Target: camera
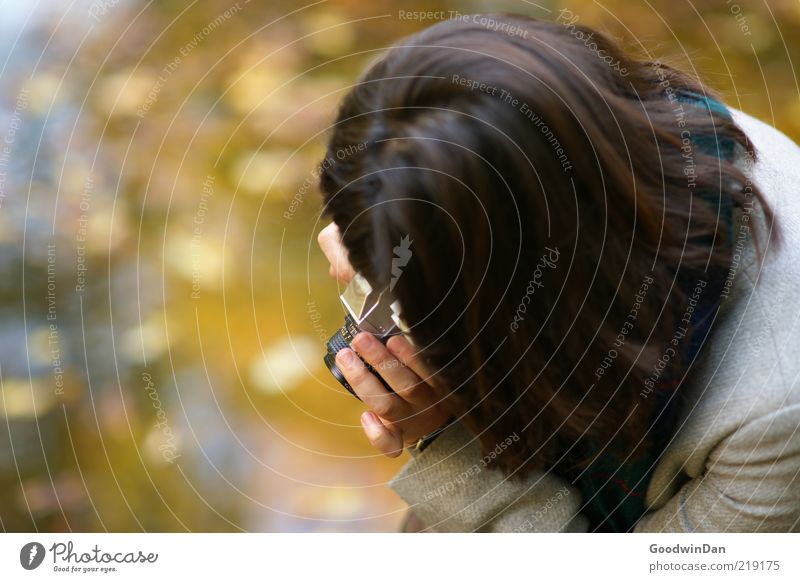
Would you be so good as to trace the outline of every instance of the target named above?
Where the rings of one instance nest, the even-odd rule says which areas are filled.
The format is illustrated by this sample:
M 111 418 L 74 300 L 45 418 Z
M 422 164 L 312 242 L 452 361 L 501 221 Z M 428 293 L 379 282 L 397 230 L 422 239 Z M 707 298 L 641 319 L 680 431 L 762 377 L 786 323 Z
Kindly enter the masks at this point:
M 340 350 L 349 347 L 355 336 L 362 331 L 368 332 L 384 343 L 392 336 L 407 332 L 399 314 L 399 305 L 388 290 L 375 291 L 361 274 L 356 274 L 339 297 L 347 312 L 343 325 L 326 343 L 327 352 L 324 357 L 324 362 L 331 373 L 351 394 L 358 397 L 335 362 L 335 356 Z M 388 390 L 393 391 L 372 366 L 365 362 L 367 369 L 378 378 Z

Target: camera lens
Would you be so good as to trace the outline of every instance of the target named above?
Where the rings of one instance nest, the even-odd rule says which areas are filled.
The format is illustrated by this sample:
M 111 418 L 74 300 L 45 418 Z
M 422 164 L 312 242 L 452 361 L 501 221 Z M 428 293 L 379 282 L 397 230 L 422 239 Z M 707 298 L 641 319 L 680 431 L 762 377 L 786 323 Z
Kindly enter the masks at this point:
M 357 396 L 338 367 L 335 361 L 335 356 L 328 352 L 324 357 L 324 361 L 327 367 L 336 380 L 340 383 L 352 394 L 357 397 Z
M 324 361 L 327 367 L 336 380 L 352 394 L 358 398 L 358 397 L 337 365 L 335 359 L 336 354 L 343 349 L 349 347 L 354 337 L 358 334 L 360 330 L 352 317 L 348 314 L 345 318 L 345 322 L 341 329 L 334 334 L 328 341 L 326 345 L 327 351 L 324 357 Z M 375 371 L 374 368 L 365 362 L 366 368 L 390 391 L 394 392 Z

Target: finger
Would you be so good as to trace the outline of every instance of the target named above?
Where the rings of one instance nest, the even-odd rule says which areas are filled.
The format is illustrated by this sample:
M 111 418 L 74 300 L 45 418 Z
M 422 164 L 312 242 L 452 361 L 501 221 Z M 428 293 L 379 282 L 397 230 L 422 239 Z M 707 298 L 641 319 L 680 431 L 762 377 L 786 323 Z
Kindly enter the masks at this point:
M 365 411 L 361 416 L 361 423 L 367 437 L 371 444 L 383 454 L 390 457 L 397 457 L 402 453 L 403 447 L 402 435 L 398 431 L 386 426 L 375 414 L 369 411 Z
M 356 394 L 372 412 L 385 419 L 392 421 L 401 419 L 406 415 L 405 404 L 397 395 L 390 393 L 374 374 L 367 369 L 364 363 L 353 350 L 346 348 L 339 351 L 336 355 L 337 364 Z
M 338 280 L 347 283 L 353 278 L 355 272 L 350 264 L 347 251 L 341 241 L 340 233 L 337 225 L 333 222 L 321 230 L 318 236 L 318 242 L 321 249 L 330 263 L 329 273 Z
M 400 335 L 390 337 L 386 346 L 393 355 L 408 368 L 412 371 L 424 382 L 433 382 L 435 379 L 433 370 L 423 359 L 417 348 L 410 343 L 406 338 Z
M 392 354 L 387 347 L 371 334 L 362 332 L 355 337 L 351 345 L 363 359 L 371 365 L 392 388 L 399 397 L 410 403 L 424 403 L 429 402 L 429 395 L 430 389 L 418 375 Z

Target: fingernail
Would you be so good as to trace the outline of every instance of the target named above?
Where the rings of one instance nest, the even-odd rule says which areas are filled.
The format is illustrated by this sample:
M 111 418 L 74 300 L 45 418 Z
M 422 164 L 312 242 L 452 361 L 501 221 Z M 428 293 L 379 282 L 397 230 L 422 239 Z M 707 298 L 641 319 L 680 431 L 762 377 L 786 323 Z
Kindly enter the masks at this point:
M 367 411 L 362 414 L 360 418 L 362 426 L 367 433 L 370 438 L 375 438 L 381 435 L 380 434 L 379 428 L 376 423 L 380 422 L 374 414 L 368 411 Z
M 361 332 L 354 338 L 353 345 L 360 351 L 369 348 L 373 340 L 373 336 L 370 334 L 365 332 Z
M 398 355 L 398 352 L 402 350 L 402 343 L 403 339 L 402 336 L 392 336 L 387 342 L 387 347 L 392 354 Z
M 340 364 L 349 367 L 353 365 L 356 357 L 352 350 L 346 348 L 341 350 L 337 353 L 336 358 Z

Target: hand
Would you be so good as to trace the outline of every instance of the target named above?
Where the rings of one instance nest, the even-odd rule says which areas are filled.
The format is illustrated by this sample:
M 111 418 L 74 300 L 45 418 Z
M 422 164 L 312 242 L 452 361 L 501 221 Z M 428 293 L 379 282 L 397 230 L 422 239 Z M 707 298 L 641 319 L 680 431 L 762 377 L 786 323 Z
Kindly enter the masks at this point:
M 443 426 L 450 416 L 438 403 L 431 386 L 433 375 L 411 343 L 402 336 L 392 336 L 385 345 L 368 332 L 360 332 L 351 344 L 359 355 L 374 368 L 394 391 L 390 392 L 365 366 L 352 350 L 345 348 L 337 353 L 336 362 L 352 388 L 369 409 L 361 415 L 361 422 L 368 439 L 374 447 L 387 456 L 394 457 L 400 455 L 404 447 L 415 444 L 419 439 Z
M 349 349 L 340 350 L 336 356 L 337 364 L 354 390 L 369 409 L 361 415 L 361 423 L 370 442 L 380 451 L 390 457 L 397 457 L 405 446 L 415 444 L 419 439 L 444 425 L 450 416 L 437 404 L 430 385 L 432 374 L 416 352 L 415 348 L 402 336 L 394 336 L 388 341 L 386 346 L 370 334 L 363 332 L 355 337 L 352 346 L 381 376 L 394 390 L 395 394 L 390 393 L 373 374 L 368 371 L 361 360 Z M 347 251 L 341 242 L 340 232 L 336 224 L 332 222 L 319 233 L 318 242 L 330 265 L 329 274 L 345 284 L 356 274 L 349 262 Z
M 321 231 L 318 236 L 318 242 L 320 247 L 330 263 L 329 274 L 340 282 L 347 283 L 352 279 L 355 273 L 349 262 L 347 251 L 341 242 L 340 232 L 336 224 L 332 222 Z

